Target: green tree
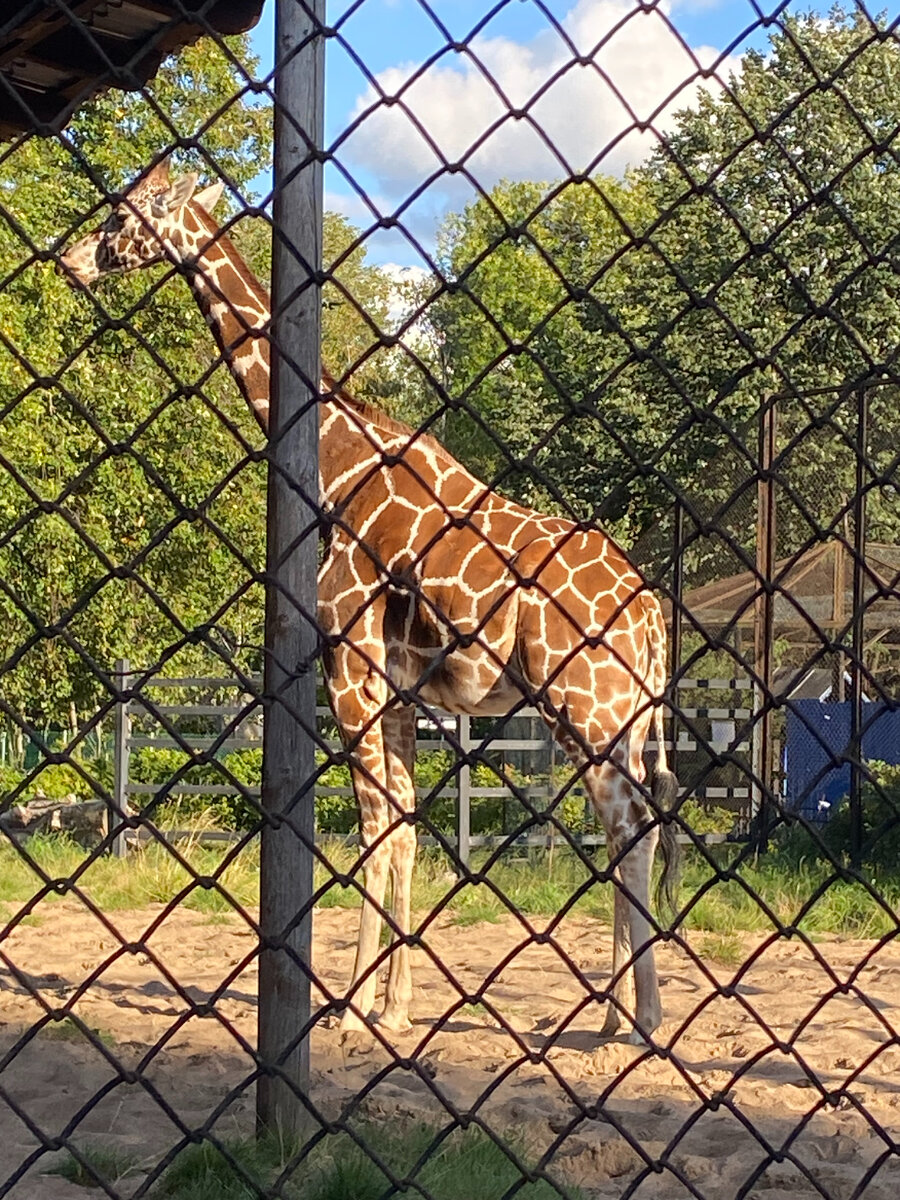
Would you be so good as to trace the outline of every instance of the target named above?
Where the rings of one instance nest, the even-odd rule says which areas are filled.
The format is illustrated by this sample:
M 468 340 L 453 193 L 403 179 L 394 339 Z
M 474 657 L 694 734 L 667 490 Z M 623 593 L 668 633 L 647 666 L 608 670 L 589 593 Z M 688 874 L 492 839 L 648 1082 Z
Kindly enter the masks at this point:
M 171 171 L 198 170 L 205 179 L 220 173 L 240 192 L 270 163 L 269 109 L 241 98 L 244 79 L 237 62 L 254 71 L 245 39 L 229 39 L 230 56 L 214 43 L 201 42 L 165 64 L 146 95 L 111 92 L 82 107 L 63 140 L 25 139 L 0 165 L 0 399 L 5 426 L 0 471 L 0 657 L 4 702 L 35 726 L 72 723 L 107 698 L 96 675 L 124 655 L 142 669 L 158 663 L 171 673 L 215 673 L 218 651 L 249 669 L 259 665 L 264 597 L 257 578 L 264 564 L 265 469 L 246 454 L 261 441 L 184 281 L 167 265 L 105 281 L 92 298 L 72 292 L 43 251 L 64 244 L 99 222 L 109 193 L 123 187 L 174 139 L 196 139 L 203 152 L 173 151 Z M 336 213 L 325 216 L 325 264 L 333 278 L 324 293 L 324 359 L 334 373 L 349 373 L 353 390 L 376 397 L 385 392 L 389 351 L 381 346 L 392 285 L 384 273 L 366 263 L 359 232 Z M 240 197 L 228 193 L 219 215 L 255 271 L 268 283 L 272 233 L 267 220 L 240 216 Z
M 623 459 L 638 453 L 646 416 L 627 371 L 632 349 L 621 311 L 627 280 L 644 253 L 633 232 L 646 224 L 650 215 L 643 191 L 631 181 L 598 179 L 550 187 L 528 183 L 501 184 L 444 225 L 440 243 L 442 271 L 452 282 L 452 291 L 434 306 L 432 318 L 442 340 L 450 390 L 463 403 L 448 415 L 442 427 L 448 444 L 481 475 L 531 504 L 587 516 L 611 489 Z M 618 382 L 597 401 L 598 391 L 613 374 Z M 618 511 L 620 532 L 627 530 L 627 506 Z
M 835 10 L 827 22 L 814 15 L 786 19 L 765 54 L 749 53 L 727 89 L 701 95 L 697 107 L 680 113 L 671 134 L 647 163 L 620 182 L 601 178 L 558 185 L 502 184 L 444 224 L 440 265 L 447 282 L 432 311 L 453 406 L 444 423 L 451 446 L 480 473 L 527 502 L 600 518 L 627 543 L 647 534 L 671 506 L 673 487 L 710 512 L 751 474 L 743 443 L 755 454 L 755 420 L 762 394 L 839 384 L 873 373 L 895 358 L 898 324 L 895 215 L 900 199 L 896 135 L 900 119 L 898 50 L 885 21 Z M 829 415 L 827 397 L 781 405 L 782 445 L 814 425 L 786 461 L 780 549 L 788 551 L 839 519 L 853 488 L 852 405 Z M 872 536 L 894 539 L 898 532 L 896 498 L 887 487 L 872 500 Z M 885 393 L 873 402 L 873 429 L 893 430 L 894 400 Z M 732 533 L 740 542 L 752 537 L 752 512 L 734 514 Z M 870 450 L 878 469 L 889 470 L 892 435 Z M 723 574 L 738 567 L 722 552 Z M 731 469 L 720 455 L 734 447 Z
M 900 200 L 900 171 L 896 151 L 900 54 L 884 20 L 836 8 L 826 22 L 815 14 L 790 18 L 773 34 L 767 54 L 748 53 L 726 92 L 702 95 L 698 107 L 680 114 L 675 130 L 640 174 L 658 213 L 648 236 L 656 254 L 652 280 L 634 280 L 640 322 L 654 332 L 645 366 L 647 388 L 674 388 L 698 407 L 686 415 L 695 431 L 706 427 L 710 451 L 754 419 L 762 393 L 787 391 L 798 396 L 779 405 L 782 447 L 797 439 L 782 468 L 786 484 L 779 507 L 780 551 L 790 552 L 839 520 L 853 490 L 855 404 L 835 404 L 836 395 L 802 397 L 810 388 L 838 386 L 895 367 L 900 300 L 896 269 L 896 214 Z M 895 390 L 873 393 L 871 455 L 878 469 L 889 470 L 894 451 Z M 894 541 L 900 531 L 895 495 L 891 488 L 872 493 L 870 537 Z M 716 479 L 700 479 L 699 486 L 715 494 Z
M 389 328 L 392 282 L 383 270 L 366 262 L 366 249 L 359 230 L 339 214 L 326 210 L 323 221 L 323 268 L 330 280 L 322 287 L 322 361 L 336 378 L 348 377 L 348 385 L 357 394 L 373 400 L 391 390 L 388 381 L 390 370 L 382 338 Z M 271 230 L 268 220 L 252 217 L 237 222 L 234 239 L 239 250 L 261 282 L 268 288 L 271 280 Z
M 68 719 L 70 707 L 88 713 L 106 696 L 95 675 L 123 655 L 146 667 L 173 654 L 180 669 L 210 662 L 215 645 L 245 646 L 244 660 L 254 659 L 261 639 L 261 590 L 250 578 L 263 564 L 263 470 L 247 458 L 245 447 L 259 440 L 183 281 L 162 264 L 149 273 L 110 280 L 92 300 L 71 291 L 44 252 L 96 223 L 108 190 L 120 187 L 178 135 L 197 140 L 213 164 L 240 189 L 269 164 L 269 110 L 240 98 L 245 79 L 233 59 L 214 43 L 201 42 L 166 63 L 145 96 L 110 92 L 82 107 L 63 140 L 29 138 L 11 149 L 0 166 L 0 400 L 3 416 L 3 447 L 0 467 L 0 660 L 4 701 L 35 724 Z M 200 153 L 176 151 L 175 164 L 210 174 L 208 161 Z M 230 39 L 229 48 L 253 71 L 245 39 Z

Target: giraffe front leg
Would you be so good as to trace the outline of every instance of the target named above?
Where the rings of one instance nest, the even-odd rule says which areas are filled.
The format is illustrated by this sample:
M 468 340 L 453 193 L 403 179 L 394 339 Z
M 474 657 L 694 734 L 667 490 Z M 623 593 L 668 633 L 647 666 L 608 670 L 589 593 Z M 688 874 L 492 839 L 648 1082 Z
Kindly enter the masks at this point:
M 383 725 L 386 763 L 392 800 L 396 807 L 391 819 L 398 822 L 388 837 L 391 849 L 390 872 L 392 891 L 392 914 L 394 922 L 394 948 L 391 954 L 384 1009 L 378 1022 L 391 1032 L 400 1033 L 410 1030 L 409 1009 L 412 996 L 412 985 L 409 947 L 411 890 L 417 842 L 415 827 L 403 819 L 404 815 L 414 812 L 416 803 L 414 783 L 415 729 L 413 707 L 390 709 L 384 716 Z

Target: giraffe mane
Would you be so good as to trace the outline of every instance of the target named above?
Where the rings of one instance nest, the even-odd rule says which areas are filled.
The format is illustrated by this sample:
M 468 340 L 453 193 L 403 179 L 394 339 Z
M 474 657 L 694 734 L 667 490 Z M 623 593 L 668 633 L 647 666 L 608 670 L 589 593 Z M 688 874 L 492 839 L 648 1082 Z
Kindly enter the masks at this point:
M 417 430 L 388 414 L 384 410 L 369 402 L 359 399 L 338 385 L 329 372 L 323 368 L 322 375 L 323 385 L 336 401 L 356 412 L 363 421 L 384 433 L 402 436 L 428 449 L 441 461 L 449 465 L 461 466 L 457 459 L 431 434 Z M 211 236 L 212 244 L 233 252 L 230 256 L 232 265 L 237 271 L 242 282 L 270 309 L 271 305 L 268 291 L 235 249 L 232 239 L 217 224 L 214 218 L 199 205 L 191 202 L 191 209 Z
M 255 299 L 264 303 L 268 312 L 272 311 L 269 292 L 256 276 L 236 248 L 230 235 L 221 229 L 213 217 L 199 204 L 190 199 L 188 206 L 210 236 L 210 245 L 204 253 L 217 246 L 225 253 L 230 252 L 229 258 L 242 283 L 254 294 Z
M 365 423 L 374 427 L 384 433 L 406 437 L 410 441 L 430 450 L 438 458 L 449 465 L 461 467 L 459 462 L 433 435 L 413 428 L 407 424 L 391 416 L 378 406 L 354 396 L 338 386 L 331 376 L 323 369 L 323 383 L 332 396 L 334 400 L 356 412 Z

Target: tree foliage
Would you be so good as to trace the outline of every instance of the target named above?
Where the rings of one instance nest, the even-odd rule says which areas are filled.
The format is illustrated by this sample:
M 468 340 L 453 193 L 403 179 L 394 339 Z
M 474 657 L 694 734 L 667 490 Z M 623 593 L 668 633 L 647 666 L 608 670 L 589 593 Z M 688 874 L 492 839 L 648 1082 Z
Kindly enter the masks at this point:
M 257 582 L 265 557 L 265 469 L 247 455 L 261 441 L 183 279 L 167 265 L 104 281 L 91 298 L 73 291 L 54 270 L 50 248 L 63 246 L 101 220 L 109 194 L 123 187 L 179 136 L 202 147 L 202 152 L 173 151 L 171 172 L 194 170 L 229 183 L 220 216 L 254 270 L 268 283 L 272 234 L 266 219 L 241 215 L 242 195 L 270 162 L 270 111 L 243 98 L 242 64 L 253 72 L 245 38 L 228 39 L 228 52 L 205 40 L 166 63 L 145 95 L 110 92 L 82 107 L 62 140 L 25 139 L 5 158 L 0 169 L 0 400 L 4 425 L 0 467 L 0 658 L 5 703 L 36 726 L 69 720 L 72 712 L 89 714 L 108 697 L 97 676 L 124 656 L 143 671 L 158 664 L 170 673 L 216 673 L 217 653 L 251 669 L 261 662 L 263 593 Z M 391 280 L 369 264 L 357 231 L 340 215 L 325 217 L 324 263 L 333 280 L 324 287 L 324 359 L 336 374 L 351 373 L 355 391 L 376 397 L 386 378 L 380 341 L 388 320 Z
M 262 473 L 228 427 L 233 423 L 250 442 L 257 438 L 183 281 L 162 265 L 143 275 L 112 279 L 91 300 L 70 290 L 44 252 L 97 222 L 107 191 L 119 188 L 173 140 L 173 131 L 200 137 L 212 163 L 239 189 L 268 165 L 270 114 L 265 108 L 233 100 L 243 81 L 229 56 L 205 42 L 187 50 L 160 70 L 148 98 L 112 92 L 82 107 L 65 140 L 28 138 L 6 156 L 0 168 L 0 330 L 0 391 L 4 428 L 0 488 L 1 655 L 4 700 L 35 723 L 64 716 L 70 704 L 88 711 L 104 696 L 95 674 L 126 655 L 145 668 L 174 652 L 182 667 L 205 658 L 210 644 L 259 644 L 260 589 L 247 586 L 248 571 L 263 562 Z M 176 166 L 209 170 L 197 157 L 175 154 Z M 238 38 L 230 47 L 246 57 L 246 45 Z
M 439 235 L 437 277 L 406 286 L 411 324 L 399 349 L 389 335 L 401 289 L 385 270 L 368 264 L 358 232 L 340 215 L 325 218 L 324 360 L 350 387 L 414 423 L 423 420 L 477 474 L 535 507 L 599 519 L 628 544 L 649 536 L 671 510 L 676 487 L 702 516 L 750 478 L 760 397 L 781 390 L 781 445 L 813 426 L 784 456 L 779 549 L 789 551 L 841 524 L 854 486 L 853 403 L 804 393 L 893 368 L 899 320 L 895 214 L 900 208 L 900 58 L 886 23 L 836 10 L 830 17 L 783 18 L 766 53 L 748 53 L 727 88 L 703 94 L 648 161 L 624 177 L 500 184 L 446 221 Z M 107 191 L 121 187 L 168 144 L 202 144 L 203 154 L 176 149 L 174 165 L 229 182 L 224 219 L 241 215 L 241 193 L 269 164 L 270 112 L 244 93 L 235 59 L 206 42 L 165 64 L 147 97 L 112 92 L 84 106 L 62 140 L 24 140 L 0 162 L 0 657 L 4 702 L 34 723 L 92 710 L 105 696 L 94 672 L 125 655 L 143 667 L 202 670 L 219 647 L 254 667 L 262 638 L 262 591 L 253 581 L 264 561 L 265 470 L 246 452 L 260 441 L 183 281 L 166 266 L 106 282 L 92 299 L 73 292 L 53 270 L 52 251 L 97 222 Z M 895 389 L 885 389 L 872 400 L 870 537 L 895 541 L 899 532 L 894 480 Z M 744 487 L 745 504 L 727 517 L 732 547 L 713 546 L 710 570 L 728 575 L 753 536 L 752 487 Z M 266 220 L 240 217 L 232 232 L 257 273 L 268 279 L 271 234 Z M 230 52 L 249 64 L 246 42 L 232 38 Z
M 695 108 L 680 113 L 671 134 L 647 163 L 620 182 L 599 178 L 563 185 L 501 184 L 444 225 L 441 266 L 449 284 L 434 308 L 450 393 L 465 407 L 446 422 L 450 444 L 518 497 L 587 515 L 599 513 L 628 542 L 647 532 L 672 503 L 672 484 L 709 509 L 735 487 L 748 458 L 737 451 L 736 477 L 715 468 L 722 449 L 740 443 L 755 449 L 754 423 L 762 394 L 837 385 L 877 373 L 895 359 L 897 336 L 896 214 L 900 200 L 898 50 L 885 22 L 836 10 L 827 22 L 816 16 L 786 18 L 766 53 L 749 53 L 727 89 L 703 94 Z M 852 409 L 836 413 L 825 437 L 813 436 L 791 452 L 786 472 L 810 507 L 788 501 L 783 524 L 784 550 L 832 524 L 852 489 Z M 788 400 L 781 405 L 782 443 L 828 414 L 828 399 Z M 873 536 L 896 537 L 896 505 L 892 492 L 873 501 Z M 884 395 L 874 424 L 881 429 L 895 405 Z M 872 449 L 875 465 L 888 466 L 887 450 Z

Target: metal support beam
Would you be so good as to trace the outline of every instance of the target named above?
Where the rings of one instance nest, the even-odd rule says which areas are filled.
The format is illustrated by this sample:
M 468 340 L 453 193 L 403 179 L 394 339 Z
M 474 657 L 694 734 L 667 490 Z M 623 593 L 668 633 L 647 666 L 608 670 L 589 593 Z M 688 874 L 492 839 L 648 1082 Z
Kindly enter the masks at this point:
M 669 678 L 673 681 L 671 689 L 671 698 L 673 705 L 677 698 L 679 681 L 678 674 L 681 665 L 683 636 L 684 556 L 684 505 L 680 499 L 676 498 L 673 525 L 672 624 L 670 642 L 671 665 Z M 678 737 L 679 733 L 677 709 L 673 707 L 670 724 L 670 734 L 672 746 L 669 762 L 672 772 L 678 775 Z
M 128 701 L 120 698 L 115 705 L 114 778 L 113 798 L 115 810 L 108 814 L 112 827 L 116 830 L 110 847 L 115 857 L 125 857 L 127 853 L 125 830 L 122 820 L 128 808 L 128 801 L 130 718 Z M 130 685 L 130 661 L 124 658 L 117 660 L 113 677 L 117 688 L 122 694 Z
M 467 760 L 460 766 L 459 773 L 457 795 L 457 809 L 456 813 L 458 873 L 460 878 L 465 878 L 470 864 L 471 842 L 471 769 Z M 460 715 L 457 729 L 460 748 L 467 754 L 472 749 L 471 726 L 471 718 L 467 715 Z
M 755 615 L 753 763 L 754 777 L 754 816 L 756 824 L 758 853 L 766 852 L 772 818 L 771 801 L 773 778 L 772 745 L 772 718 L 774 603 L 772 583 L 776 553 L 776 511 L 775 480 L 772 469 L 776 453 L 777 412 L 775 399 L 768 397 L 763 403 L 760 414 L 758 453 L 759 467 L 756 570 L 758 583 Z
M 325 0 L 278 0 L 276 11 L 276 79 L 273 275 L 273 355 L 269 456 L 264 752 L 262 802 L 266 818 L 261 840 L 259 1013 L 257 1127 L 287 1137 L 298 1134 L 305 1125 L 309 1084 L 310 974 L 313 876 L 317 626 L 316 615 L 319 390 L 320 386 L 323 96 Z
M 863 662 L 865 646 L 865 576 L 867 499 L 866 486 L 866 466 L 868 431 L 868 392 L 863 388 L 857 393 L 856 471 L 854 505 L 854 536 L 852 646 L 850 666 L 851 685 L 850 740 L 849 754 L 850 762 L 850 854 L 852 866 L 857 867 L 861 864 L 864 829 L 862 802 L 863 756 Z

